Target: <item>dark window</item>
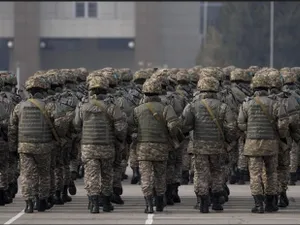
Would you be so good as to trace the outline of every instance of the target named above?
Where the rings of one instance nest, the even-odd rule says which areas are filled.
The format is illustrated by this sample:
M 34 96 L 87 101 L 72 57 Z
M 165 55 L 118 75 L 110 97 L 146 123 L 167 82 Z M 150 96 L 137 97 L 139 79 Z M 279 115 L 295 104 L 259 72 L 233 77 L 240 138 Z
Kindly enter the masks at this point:
M 67 39 L 69 38 L 63 39 L 59 39 L 41 39 L 41 41 L 45 42 L 46 45 L 45 50 L 49 50 L 66 51 L 77 51 L 81 49 L 82 43 L 80 39 Z
M 101 50 L 112 50 L 110 51 L 118 50 L 131 51 L 135 49 L 132 49 L 128 46 L 129 42 L 134 42 L 134 39 L 126 38 L 103 38 L 98 40 L 98 48 Z
M 97 3 L 95 2 L 88 2 L 88 17 L 92 17 L 93 18 L 97 17 Z
M 84 2 L 76 2 L 76 17 L 78 18 L 85 17 L 85 6 Z

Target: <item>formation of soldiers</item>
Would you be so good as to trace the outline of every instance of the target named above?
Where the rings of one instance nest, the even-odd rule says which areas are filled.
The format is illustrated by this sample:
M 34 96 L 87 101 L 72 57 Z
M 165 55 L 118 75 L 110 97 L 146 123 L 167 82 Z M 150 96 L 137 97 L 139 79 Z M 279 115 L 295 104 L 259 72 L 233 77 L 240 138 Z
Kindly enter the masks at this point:
M 18 177 L 20 176 L 22 196 L 26 202 L 25 213 L 42 212 L 56 205 L 62 205 L 73 200 L 69 195 L 76 195 L 75 179 L 84 177 L 85 187 L 88 197 L 88 208 L 91 213 L 99 213 L 101 206 L 105 213 L 114 210 L 112 203 L 124 205 L 122 180 L 128 178 L 125 172 L 129 161 L 133 174 L 130 184 L 140 184 L 145 198 L 145 213 L 153 213 L 156 205 L 156 211 L 163 211 L 165 206 L 181 202 L 178 190 L 180 185 L 193 183 L 197 201 L 194 208 L 208 214 L 210 205 L 213 210 L 222 211 L 230 193 L 227 183 L 244 185 L 248 179 L 255 204 L 251 212 L 258 213 L 278 211 L 278 207 L 286 207 L 290 204 L 286 193 L 288 184 L 295 185 L 299 177 L 300 105 L 300 67 L 276 69 L 251 66 L 247 70 L 230 66 L 225 68 L 197 66 L 189 69 L 168 69 L 152 68 L 142 69 L 133 73 L 127 68 L 120 69 L 106 68 L 89 72 L 85 68 L 71 69 L 55 69 L 37 72 L 26 81 L 23 92 L 16 89 L 17 81 L 15 75 L 7 72 L 0 72 L 0 118 L 1 122 L 0 143 L 0 205 L 10 204 L 18 191 Z

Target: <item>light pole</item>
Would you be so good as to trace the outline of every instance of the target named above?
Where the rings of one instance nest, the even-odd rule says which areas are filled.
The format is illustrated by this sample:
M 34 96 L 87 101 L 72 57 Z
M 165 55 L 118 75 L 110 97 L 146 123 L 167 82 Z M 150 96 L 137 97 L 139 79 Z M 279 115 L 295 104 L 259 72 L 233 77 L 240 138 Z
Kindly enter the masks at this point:
M 271 1 L 270 4 L 270 68 L 273 68 L 274 58 L 274 1 Z

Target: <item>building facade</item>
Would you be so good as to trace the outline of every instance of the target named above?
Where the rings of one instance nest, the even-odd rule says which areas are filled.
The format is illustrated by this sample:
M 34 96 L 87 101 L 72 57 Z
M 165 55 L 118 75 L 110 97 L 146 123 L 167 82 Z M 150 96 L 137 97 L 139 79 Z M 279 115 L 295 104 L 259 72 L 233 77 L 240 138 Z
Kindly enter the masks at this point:
M 9 69 L 16 72 L 17 66 L 20 70 L 20 82 L 23 82 L 38 69 L 85 67 L 91 70 L 109 66 L 114 67 L 129 67 L 134 69 L 149 66 L 188 67 L 194 66 L 196 56 L 201 45 L 201 32 L 199 32 L 201 11 L 200 2 L 0 2 L 0 70 Z

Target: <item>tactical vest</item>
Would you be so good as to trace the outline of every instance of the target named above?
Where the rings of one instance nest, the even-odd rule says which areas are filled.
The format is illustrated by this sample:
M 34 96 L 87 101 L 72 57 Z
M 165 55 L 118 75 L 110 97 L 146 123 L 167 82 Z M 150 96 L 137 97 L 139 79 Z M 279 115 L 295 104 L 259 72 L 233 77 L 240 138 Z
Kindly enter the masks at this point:
M 213 141 L 217 142 L 222 141 L 222 134 L 220 133 L 216 124 L 212 119 L 209 113 L 206 108 L 201 102 L 202 101 L 199 101 L 195 102 L 195 126 L 193 136 L 194 136 L 194 140 L 205 141 Z M 220 107 L 222 103 L 220 101 L 216 100 L 209 100 L 205 99 L 208 105 L 211 109 L 214 114 L 215 118 L 218 119 L 221 126 L 223 124 L 219 119 L 220 115 Z
M 255 103 L 251 104 L 248 112 L 247 135 L 247 138 L 250 139 L 274 140 L 276 137 L 272 126 L 271 123 L 259 105 Z M 268 105 L 266 108 L 269 109 Z
M 152 102 L 150 103 L 152 107 L 154 112 L 158 114 L 160 118 L 160 121 L 157 120 L 150 111 L 147 107 L 145 103 L 135 108 L 135 113 L 137 117 L 138 121 L 138 141 L 141 142 L 165 143 L 169 142 L 167 137 L 168 131 L 166 125 L 164 127 L 163 124 L 167 124 L 166 123 L 163 118 L 163 114 L 164 106 L 162 103 L 158 102 Z
M 114 144 L 115 139 L 115 135 L 114 135 L 112 122 L 108 117 L 107 113 L 102 111 L 99 107 L 95 106 L 90 103 L 84 103 L 82 106 L 83 119 L 83 123 L 82 136 L 81 143 L 85 145 L 109 145 Z M 106 107 L 104 104 L 103 105 Z
M 18 130 L 19 130 L 18 137 L 19 142 L 24 143 L 48 143 L 52 141 L 52 134 L 51 129 L 48 124 L 44 116 L 40 110 L 40 109 L 31 103 L 27 101 L 22 103 L 21 104 L 19 123 Z M 41 101 L 39 101 L 40 105 L 44 108 L 45 104 Z

